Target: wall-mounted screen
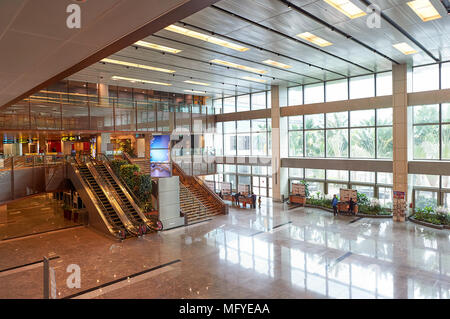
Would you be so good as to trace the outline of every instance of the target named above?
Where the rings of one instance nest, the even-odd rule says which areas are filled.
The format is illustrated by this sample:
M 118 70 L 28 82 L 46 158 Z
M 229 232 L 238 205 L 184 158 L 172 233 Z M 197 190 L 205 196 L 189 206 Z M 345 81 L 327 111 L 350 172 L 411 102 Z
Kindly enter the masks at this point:
M 171 177 L 171 169 L 170 164 L 158 163 L 151 163 L 151 176 L 154 177 Z
M 152 163 L 161 162 L 168 162 L 169 160 L 169 150 L 167 149 L 151 149 L 150 152 L 150 160 Z
M 150 148 L 153 149 L 168 149 L 169 147 L 170 139 L 170 135 L 154 135 L 152 138 L 150 145 Z

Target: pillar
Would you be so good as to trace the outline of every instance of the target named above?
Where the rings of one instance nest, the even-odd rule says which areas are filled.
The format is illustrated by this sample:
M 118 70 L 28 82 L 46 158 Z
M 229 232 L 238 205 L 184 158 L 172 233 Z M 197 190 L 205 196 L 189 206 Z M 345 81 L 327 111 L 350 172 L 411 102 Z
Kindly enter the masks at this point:
M 407 64 L 402 64 L 400 65 L 393 65 L 392 69 L 393 91 L 393 191 L 400 191 L 405 193 L 405 198 L 408 198 L 408 133 L 408 125 L 407 121 L 408 117 L 407 86 Z
M 272 139 L 272 185 L 272 200 L 279 202 L 288 196 L 288 177 L 287 168 L 281 168 L 281 158 L 286 156 L 287 144 L 287 138 L 280 138 L 285 137 L 284 132 L 286 128 L 285 121 L 286 123 L 286 118 L 281 118 L 280 106 L 287 106 L 287 88 L 274 85 L 271 88 L 271 109 Z

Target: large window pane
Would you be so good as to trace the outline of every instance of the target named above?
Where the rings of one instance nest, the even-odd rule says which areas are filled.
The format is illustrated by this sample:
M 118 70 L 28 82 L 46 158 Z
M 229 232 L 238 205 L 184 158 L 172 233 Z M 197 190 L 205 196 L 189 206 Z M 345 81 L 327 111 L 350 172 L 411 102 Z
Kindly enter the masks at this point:
M 298 86 L 296 87 L 292 87 L 288 88 L 288 105 L 291 106 L 299 105 L 303 104 L 302 86 Z
M 438 123 L 439 121 L 439 105 L 435 104 L 437 105 L 418 105 L 413 107 L 413 123 L 415 124 L 426 123 Z
M 243 174 L 251 174 L 251 166 L 245 165 L 239 165 L 237 166 L 238 170 L 238 173 Z
M 414 137 L 413 145 L 413 149 L 414 159 L 439 159 L 439 125 L 420 125 L 413 127 L 413 139 Z
M 347 170 L 328 170 L 326 171 L 327 175 L 327 180 L 346 181 L 346 183 L 349 179 L 349 175 Z
M 373 126 L 375 125 L 375 110 L 371 109 L 371 110 L 350 111 L 350 126 L 352 127 Z
M 230 122 L 223 122 L 223 131 L 225 134 L 230 133 L 235 133 L 236 131 L 236 122 L 232 121 L 228 121 Z
M 348 112 L 339 112 L 335 113 L 327 113 L 326 116 L 326 124 L 327 128 L 333 128 L 348 127 Z
M 251 140 L 252 148 L 252 154 L 253 156 L 260 155 L 267 155 L 267 150 L 268 146 L 267 139 L 267 133 L 252 133 L 252 142 Z
M 236 111 L 235 106 L 235 97 L 228 97 L 230 98 L 225 98 L 223 101 L 223 113 L 231 113 Z
M 250 138 L 249 133 L 247 134 L 238 134 L 237 137 L 237 155 L 242 156 L 246 156 L 250 155 Z
M 323 129 L 318 131 L 307 131 L 305 132 L 306 154 L 307 157 L 324 157 L 324 133 Z
M 353 99 L 369 97 L 373 97 L 375 95 L 374 88 L 374 76 L 372 75 L 369 75 L 365 76 L 360 76 L 352 78 L 350 78 L 350 98 Z
M 303 178 L 303 168 L 289 168 L 288 170 L 288 174 L 289 178 Z
M 315 84 L 305 85 L 304 87 L 305 93 L 304 91 L 305 98 L 304 104 L 317 103 L 324 102 L 324 83 L 319 83 Z
M 379 172 L 377 172 L 377 183 L 379 184 L 383 184 L 392 185 L 393 183 L 393 173 Z
M 378 109 L 376 110 L 377 114 L 377 125 L 381 126 L 382 125 L 392 125 L 393 115 L 393 109 L 391 108 L 381 108 L 383 109 Z
M 250 96 L 248 95 L 242 95 L 237 97 L 237 112 L 245 111 L 249 111 L 250 109 Z
M 413 92 L 427 91 L 432 90 L 439 90 L 439 65 L 437 64 L 432 65 L 421 67 L 417 67 L 413 68 Z
M 327 157 L 348 157 L 348 129 L 339 129 L 335 130 L 326 130 L 327 145 L 327 149 L 326 151 Z
M 427 187 L 431 187 L 438 188 L 439 186 L 439 175 L 434 175 L 416 174 L 412 174 L 411 177 L 413 186 Z
M 252 170 L 253 175 L 267 175 L 267 166 L 254 166 L 253 165 Z
M 240 133 L 250 132 L 250 121 L 248 120 L 244 120 L 242 121 L 236 121 L 237 131 L 235 132 Z
M 375 128 L 362 128 L 360 129 L 351 129 L 350 131 L 351 137 L 350 156 L 354 158 L 375 158 Z
M 392 127 L 380 127 L 382 128 L 377 128 L 377 158 L 392 158 L 393 154 L 393 131 Z
M 392 95 L 392 72 L 386 72 L 382 73 L 378 73 L 376 76 L 376 95 L 379 96 L 388 95 Z
M 328 194 L 333 195 L 337 195 L 338 197 L 340 193 L 340 189 L 347 189 L 348 187 L 348 185 L 346 184 L 328 183 Z
M 296 157 L 302 157 L 303 155 L 303 131 L 292 131 L 290 132 L 289 133 L 289 156 Z
M 347 80 L 346 79 L 342 80 L 332 81 L 326 82 L 326 102 L 342 100 L 347 100 L 348 98 Z
M 224 155 L 227 156 L 235 156 L 236 154 L 236 135 L 232 134 L 224 134 Z
M 374 198 L 374 188 L 373 186 L 359 185 L 352 185 L 352 189 L 358 190 L 356 191 L 364 194 L 370 199 Z
M 324 128 L 324 114 L 314 114 L 310 115 L 305 115 L 305 128 L 307 129 Z
M 325 170 L 323 169 L 305 169 L 305 178 L 314 179 L 325 179 Z
M 446 123 L 444 122 L 450 123 L 450 103 L 445 103 L 441 105 L 442 109 L 442 122 Z
M 316 196 L 316 193 L 319 192 L 322 194 L 324 193 L 324 183 L 322 182 L 308 182 L 309 186 L 309 190 L 310 194 Z
M 430 191 L 416 190 L 415 191 L 415 209 L 422 209 L 426 207 L 430 207 L 435 208 L 437 207 L 437 192 Z
M 251 108 L 252 110 L 265 109 L 266 107 L 266 92 L 262 92 L 260 93 L 256 93 L 252 94 L 251 99 Z
M 378 196 L 379 198 L 380 206 L 390 208 L 392 208 L 393 200 L 393 193 L 392 188 L 388 187 L 379 187 L 378 190 Z
M 442 125 L 442 140 L 441 138 L 442 144 L 442 159 L 446 160 L 450 160 L 450 124 L 445 124 L 447 125 Z
M 216 114 L 220 114 L 222 113 L 223 101 L 222 99 L 215 99 L 217 100 L 213 100 L 213 106 L 215 115 Z
M 357 182 L 371 183 L 375 183 L 375 172 L 361 171 L 351 171 L 350 174 L 350 180 L 352 183 Z
M 446 89 L 450 88 L 450 62 L 446 63 L 443 63 L 441 67 L 441 81 L 442 89 Z
M 292 116 L 288 117 L 288 122 L 289 130 L 302 130 L 303 128 L 303 116 L 301 115 L 299 116 Z
M 255 119 L 257 120 L 252 120 L 251 123 L 252 126 L 251 129 L 252 132 L 263 132 L 267 131 L 267 119 Z

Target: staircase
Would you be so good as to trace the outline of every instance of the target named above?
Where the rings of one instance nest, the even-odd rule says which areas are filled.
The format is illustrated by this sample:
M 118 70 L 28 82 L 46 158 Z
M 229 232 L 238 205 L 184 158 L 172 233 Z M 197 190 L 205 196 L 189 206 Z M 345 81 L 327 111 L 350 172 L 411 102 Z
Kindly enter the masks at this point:
M 213 216 L 228 213 L 228 206 L 211 190 L 199 179 L 195 177 L 186 175 L 180 167 L 176 163 L 172 163 L 172 172 L 174 176 L 179 176 L 180 180 L 180 203 L 182 210 L 187 217 L 187 224 L 207 219 Z M 193 208 L 194 204 L 188 205 L 193 202 L 190 197 L 192 197 L 201 204 L 201 209 L 198 207 L 196 212 Z M 186 204 L 186 210 L 182 207 Z
M 126 160 L 131 164 L 134 164 L 138 166 L 143 174 L 150 175 L 150 160 L 146 158 L 133 158 L 128 154 L 123 152 L 122 157 Z

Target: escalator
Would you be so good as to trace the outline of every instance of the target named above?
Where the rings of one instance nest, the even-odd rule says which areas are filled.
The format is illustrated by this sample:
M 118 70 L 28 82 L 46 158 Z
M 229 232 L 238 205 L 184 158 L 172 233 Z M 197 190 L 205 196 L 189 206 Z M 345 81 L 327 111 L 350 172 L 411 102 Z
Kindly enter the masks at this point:
M 97 171 L 98 171 L 100 176 L 110 185 L 117 196 L 116 197 L 119 201 L 123 210 L 131 222 L 136 226 L 143 225 L 146 223 L 141 216 L 138 211 L 138 209 L 129 197 L 124 193 L 127 191 L 122 189 L 122 188 L 114 178 L 111 173 L 103 163 L 96 163 L 94 166 Z
M 137 235 L 136 229 L 127 217 L 116 200 L 110 197 L 109 193 L 101 179 L 97 173 L 92 167 L 91 163 L 73 159 L 68 167 L 68 176 L 71 180 L 89 212 L 90 225 L 94 228 L 108 234 L 121 239 Z

